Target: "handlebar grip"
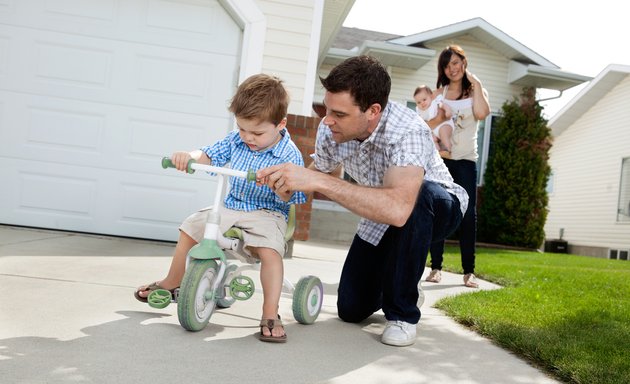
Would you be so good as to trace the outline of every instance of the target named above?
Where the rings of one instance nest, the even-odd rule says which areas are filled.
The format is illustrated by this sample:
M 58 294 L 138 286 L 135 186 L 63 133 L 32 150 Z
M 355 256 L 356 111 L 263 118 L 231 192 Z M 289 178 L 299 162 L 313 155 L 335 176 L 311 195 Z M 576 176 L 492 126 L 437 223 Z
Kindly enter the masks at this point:
M 163 157 L 161 162 L 162 168 L 166 169 L 167 168 L 175 168 L 175 166 L 172 162 L 170 158 L 166 157 Z M 196 171 L 192 168 L 192 164 L 196 162 L 192 159 L 188 161 L 186 173 L 192 174 Z

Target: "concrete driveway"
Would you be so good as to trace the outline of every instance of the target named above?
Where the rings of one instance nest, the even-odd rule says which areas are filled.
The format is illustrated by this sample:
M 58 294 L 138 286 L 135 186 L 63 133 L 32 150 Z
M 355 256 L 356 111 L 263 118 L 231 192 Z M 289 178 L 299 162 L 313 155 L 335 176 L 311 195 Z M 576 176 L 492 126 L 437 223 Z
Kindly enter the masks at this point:
M 259 291 L 249 300 L 215 312 L 208 326 L 200 332 L 188 332 L 179 325 L 175 304 L 159 311 L 135 300 L 132 294 L 136 286 L 161 278 L 168 267 L 174 244 L 0 226 L 0 375 L 2 383 L 360 383 L 485 383 L 557 383 L 546 375 L 517 357 L 454 322 L 431 305 L 440 298 L 449 295 L 475 292 L 462 286 L 462 276 L 444 272 L 441 284 L 423 283 L 426 297 L 415 345 L 401 348 L 386 346 L 379 341 L 386 320 L 380 312 L 361 324 L 346 324 L 336 317 L 336 299 L 337 283 L 347 248 L 343 246 L 308 242 L 295 242 L 294 258 L 285 260 L 285 274 L 294 283 L 303 275 L 317 275 L 324 284 L 325 297 L 321 314 L 313 325 L 301 325 L 293 319 L 290 296 L 281 298 L 280 309 L 288 336 L 287 344 L 262 343 L 256 339 L 262 296 Z M 497 289 L 495 285 L 481 280 L 481 289 Z M 257 283 L 257 272 L 249 274 Z

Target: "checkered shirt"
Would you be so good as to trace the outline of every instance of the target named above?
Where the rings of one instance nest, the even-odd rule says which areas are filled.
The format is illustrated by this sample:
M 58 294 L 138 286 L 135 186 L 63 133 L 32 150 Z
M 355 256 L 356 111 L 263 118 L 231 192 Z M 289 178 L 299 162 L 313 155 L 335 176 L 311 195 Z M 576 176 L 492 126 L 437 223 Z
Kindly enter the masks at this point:
M 299 165 L 304 166 L 303 159 L 299 150 L 290 137 L 289 132 L 285 129 L 281 132 L 282 138 L 275 146 L 262 152 L 252 151 L 241 139 L 237 131 L 232 131 L 223 139 L 210 146 L 206 146 L 200 149 L 211 159 L 213 166 L 223 166 L 229 162 L 232 169 L 243 171 L 253 170 L 254 171 L 274 165 L 289 162 Z M 224 200 L 225 207 L 233 210 L 250 211 L 264 209 L 280 212 L 287 218 L 291 204 L 301 204 L 307 201 L 306 196 L 303 192 L 294 192 L 289 202 L 284 202 L 266 185 L 258 186 L 253 182 L 248 182 L 245 178 L 235 177 L 230 177 L 230 186 L 229 191 Z
M 344 170 L 360 185 L 375 187 L 382 186 L 385 172 L 391 167 L 418 166 L 423 168 L 425 172 L 424 179 L 438 183 L 459 199 L 462 214 L 465 213 L 468 203 L 468 195 L 462 187 L 454 183 L 453 179 L 435 147 L 429 127 L 412 109 L 397 103 L 391 102 L 385 108 L 375 131 L 363 142 L 355 140 L 338 144 L 332 138 L 331 130 L 322 121 L 318 128 L 315 153 L 311 155 L 318 170 L 328 173 L 337 168 L 339 164 L 343 164 Z M 360 220 L 357 233 L 362 239 L 374 245 L 378 244 L 389 225 L 375 222 L 367 219 Z

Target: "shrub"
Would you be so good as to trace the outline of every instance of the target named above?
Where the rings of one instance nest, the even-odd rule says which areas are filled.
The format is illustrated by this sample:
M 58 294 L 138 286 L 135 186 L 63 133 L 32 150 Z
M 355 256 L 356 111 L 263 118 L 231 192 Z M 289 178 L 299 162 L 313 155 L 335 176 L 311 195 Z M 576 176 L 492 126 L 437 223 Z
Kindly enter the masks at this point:
M 548 196 L 546 190 L 546 186 L 550 173 L 548 162 L 548 153 L 551 146 L 551 134 L 546 121 L 542 116 L 542 108 L 535 99 L 535 88 L 525 88 L 520 99 L 505 103 L 502 107 L 502 114 L 493 128 L 491 136 L 492 145 L 484 177 L 484 185 L 480 192 L 480 202 L 478 222 L 478 238 L 482 241 L 531 248 L 538 248 L 544 240 L 544 226 L 547 215 Z

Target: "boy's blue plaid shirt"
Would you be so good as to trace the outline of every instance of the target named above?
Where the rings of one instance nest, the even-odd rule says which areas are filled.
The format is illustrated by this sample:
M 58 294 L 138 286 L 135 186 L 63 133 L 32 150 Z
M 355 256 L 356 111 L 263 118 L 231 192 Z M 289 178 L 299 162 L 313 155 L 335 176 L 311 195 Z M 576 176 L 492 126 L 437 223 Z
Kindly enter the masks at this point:
M 299 165 L 305 166 L 300 152 L 291 139 L 288 132 L 285 128 L 281 133 L 282 137 L 280 141 L 270 149 L 260 152 L 251 151 L 241 139 L 237 131 L 230 132 L 224 139 L 210 146 L 206 146 L 200 149 L 211 159 L 213 166 L 224 166 L 229 162 L 232 169 L 243 171 L 253 170 L 254 171 L 274 165 L 289 162 Z M 255 182 L 249 182 L 243 178 L 237 177 L 230 177 L 230 190 L 224 200 L 225 207 L 233 210 L 250 211 L 264 209 L 281 212 L 287 220 L 290 204 L 301 204 L 307 201 L 306 194 L 298 191 L 294 192 L 289 202 L 284 202 L 267 186 L 257 186 Z

